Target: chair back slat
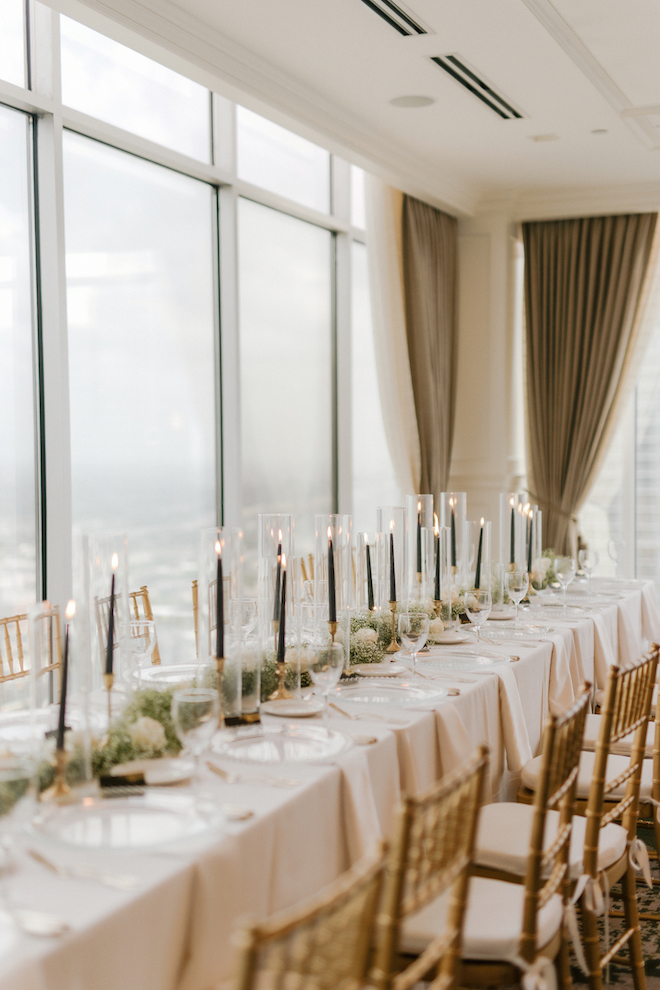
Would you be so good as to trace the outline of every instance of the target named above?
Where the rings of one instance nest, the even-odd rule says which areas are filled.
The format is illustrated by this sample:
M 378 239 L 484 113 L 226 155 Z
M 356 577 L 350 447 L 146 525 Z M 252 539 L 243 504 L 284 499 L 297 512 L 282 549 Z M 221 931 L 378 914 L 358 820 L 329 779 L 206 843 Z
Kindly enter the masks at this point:
M 477 755 L 419 797 L 403 799 L 392 849 L 388 862 L 383 905 L 377 919 L 375 961 L 368 979 L 377 987 L 405 990 L 419 980 L 430 967 L 440 965 L 441 983 L 451 983 L 460 953 L 460 937 L 467 896 L 468 867 L 473 853 L 478 809 L 481 803 L 484 777 L 487 764 L 487 750 L 482 746 Z M 402 923 L 406 917 L 424 907 L 447 890 L 450 890 L 450 903 L 446 928 L 403 973 L 397 973 L 398 948 Z
M 581 748 L 592 685 L 584 684 L 578 698 L 570 708 L 560 715 L 550 715 L 545 726 L 542 743 L 541 765 L 535 794 L 525 881 L 525 896 L 520 948 L 520 956 L 528 962 L 533 962 L 537 952 L 537 920 L 539 910 L 556 894 L 560 893 L 566 903 L 568 897 L 569 877 L 569 851 Z M 552 808 L 559 811 L 559 819 L 556 838 L 553 843 L 544 851 L 544 837 L 547 814 Z
M 148 586 L 141 586 L 139 590 L 128 593 L 129 613 L 129 619 L 153 621 L 153 614 L 150 602 Z M 100 598 L 95 596 L 95 612 L 99 641 L 103 652 L 107 651 L 107 635 L 110 611 L 110 596 Z M 152 656 L 152 665 L 162 664 L 157 641 Z M 118 595 L 114 598 L 114 608 L 115 624 L 118 620 L 119 610 Z M 118 649 L 119 643 L 116 637 L 113 644 L 113 652 Z
M 29 669 L 25 664 L 25 658 L 22 643 L 22 625 L 23 631 L 27 629 L 28 614 L 20 614 L 0 619 L 0 624 L 3 628 L 3 634 L 4 648 L 0 648 L 0 682 L 7 681 L 27 676 Z
M 595 878 L 598 873 L 599 830 L 614 820 L 621 820 L 631 840 L 635 837 L 639 807 L 639 789 L 645 750 L 647 729 L 658 662 L 659 648 L 655 646 L 636 663 L 624 668 L 610 667 L 601 714 L 600 729 L 594 759 L 594 768 L 586 811 L 587 822 L 584 851 L 584 871 Z M 627 768 L 614 778 L 607 780 L 607 765 L 612 743 L 634 732 Z M 605 799 L 625 783 L 626 787 L 623 796 L 605 812 Z
M 149 596 L 148 587 L 145 585 L 140 587 L 139 591 L 129 592 L 129 611 L 132 611 L 133 617 L 137 620 L 144 619 L 148 621 L 153 621 L 154 619 Z M 152 665 L 161 665 L 161 659 L 157 641 L 152 654 Z
M 315 990 L 357 990 L 365 984 L 374 922 L 379 903 L 384 871 L 384 857 L 383 853 L 366 864 L 359 864 L 302 909 L 280 915 L 262 924 L 250 925 L 241 932 L 236 940 L 239 952 L 238 973 L 235 990 Z

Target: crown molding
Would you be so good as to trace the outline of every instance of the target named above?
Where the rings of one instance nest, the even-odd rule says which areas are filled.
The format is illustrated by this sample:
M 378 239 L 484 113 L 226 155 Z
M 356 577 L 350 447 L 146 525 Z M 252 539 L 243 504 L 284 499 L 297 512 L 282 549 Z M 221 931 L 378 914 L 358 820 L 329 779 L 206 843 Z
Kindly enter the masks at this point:
M 400 146 L 301 82 L 200 21 L 169 0 L 48 0 L 54 8 L 116 38 L 180 71 L 185 67 L 187 74 L 223 95 L 257 111 L 315 141 L 321 141 L 331 151 L 360 165 L 409 194 L 457 215 L 471 216 L 478 202 L 478 190 L 407 153 Z M 111 30 L 111 25 L 118 25 L 123 31 Z M 174 62 L 162 56 L 168 53 L 174 57 Z
M 626 213 L 653 212 L 660 210 L 660 182 L 584 188 L 580 187 L 561 190 L 542 190 L 520 193 L 516 198 L 512 213 L 512 219 L 516 221 L 567 218 L 579 216 L 610 215 Z M 478 208 L 478 214 L 489 205 L 485 200 Z

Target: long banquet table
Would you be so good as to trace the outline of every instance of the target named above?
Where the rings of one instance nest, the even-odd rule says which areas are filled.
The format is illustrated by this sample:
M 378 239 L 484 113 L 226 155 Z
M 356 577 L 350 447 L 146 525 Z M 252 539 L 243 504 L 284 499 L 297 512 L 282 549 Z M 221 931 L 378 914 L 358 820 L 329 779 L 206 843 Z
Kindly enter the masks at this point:
M 456 676 L 453 685 L 460 693 L 443 699 L 428 710 L 393 709 L 402 725 L 332 716 L 331 725 L 353 736 L 358 744 L 328 765 L 297 764 L 285 770 L 301 784 L 288 790 L 255 783 L 226 783 L 205 770 L 202 785 L 208 796 L 224 805 L 245 806 L 255 814 L 188 843 L 139 852 L 83 852 L 43 843 L 42 850 L 59 864 L 80 863 L 139 877 L 139 887 L 127 894 L 88 880 L 63 878 L 50 874 L 19 849 L 17 872 L 4 884 L 10 904 L 57 913 L 67 921 L 71 930 L 58 940 L 21 934 L 8 920 L 0 919 L 0 990 L 204 990 L 229 983 L 233 958 L 232 933 L 238 919 L 249 915 L 262 918 L 318 891 L 390 833 L 401 792 L 416 793 L 459 765 L 483 741 L 491 750 L 487 800 L 512 799 L 523 763 L 538 752 L 543 724 L 549 710 L 560 710 L 572 701 L 583 679 L 603 687 L 609 664 L 634 661 L 648 641 L 660 641 L 660 619 L 651 582 L 617 582 L 616 597 L 573 618 L 550 618 L 554 632 L 543 638 L 505 641 L 493 648 L 520 658 L 481 676 Z M 452 686 L 452 680 L 443 673 L 442 686 Z M 283 722 L 266 716 L 263 724 Z

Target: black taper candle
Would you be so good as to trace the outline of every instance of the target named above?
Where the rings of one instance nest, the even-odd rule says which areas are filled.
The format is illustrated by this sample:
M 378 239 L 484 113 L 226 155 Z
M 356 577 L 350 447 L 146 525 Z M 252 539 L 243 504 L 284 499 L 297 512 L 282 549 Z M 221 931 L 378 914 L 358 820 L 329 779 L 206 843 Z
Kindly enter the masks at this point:
M 515 521 L 514 508 L 512 503 L 511 509 L 510 530 L 510 563 L 513 564 L 515 563 Z
M 422 545 L 421 522 L 421 503 L 418 501 L 417 525 L 416 544 L 416 566 L 417 574 L 421 576 L 422 570 Z
M 439 533 L 436 532 L 435 537 L 435 575 L 434 598 L 436 602 L 441 600 L 440 599 L 440 540 Z
M 337 622 L 336 613 L 336 587 L 335 578 L 334 555 L 333 543 L 329 528 L 328 533 L 328 622 Z
M 105 663 L 105 675 L 113 675 L 114 628 L 114 613 L 115 591 L 115 574 L 113 569 L 111 584 L 111 590 L 109 608 L 106 656 Z
M 528 530 L 528 574 L 532 575 L 531 574 L 532 570 L 532 560 L 533 530 L 533 519 L 530 511 Z
M 59 715 L 56 742 L 56 750 L 60 751 L 64 751 L 64 742 L 68 678 L 69 648 L 69 644 L 70 622 L 67 621 L 66 628 L 61 680 Z M 75 605 L 72 599 L 68 604 L 65 615 L 68 621 L 75 615 Z
M 280 589 L 281 577 L 281 567 L 282 545 L 281 540 L 278 544 L 277 555 L 276 580 L 275 585 L 272 622 L 276 622 L 279 620 L 280 598 L 281 593 Z
M 479 539 L 475 575 L 475 583 L 474 585 L 475 589 L 480 589 L 480 584 L 482 553 L 483 535 L 484 525 L 484 521 L 482 518 Z
M 370 611 L 374 610 L 374 596 L 373 581 L 370 548 L 368 541 L 366 541 L 366 553 L 367 577 L 368 607 Z
M 390 596 L 389 600 L 392 602 L 396 601 L 396 580 L 394 556 L 394 548 L 393 533 L 390 531 Z
M 456 539 L 455 513 L 452 499 L 451 520 L 451 555 L 452 567 L 457 567 Z
M 216 658 L 220 659 L 224 658 L 224 605 L 223 582 L 223 569 L 221 547 L 220 541 L 216 541 L 217 562 L 216 583 Z
M 277 659 L 277 663 L 284 663 L 285 657 L 285 636 L 286 614 L 286 558 L 284 556 L 281 574 L 281 595 L 278 644 Z

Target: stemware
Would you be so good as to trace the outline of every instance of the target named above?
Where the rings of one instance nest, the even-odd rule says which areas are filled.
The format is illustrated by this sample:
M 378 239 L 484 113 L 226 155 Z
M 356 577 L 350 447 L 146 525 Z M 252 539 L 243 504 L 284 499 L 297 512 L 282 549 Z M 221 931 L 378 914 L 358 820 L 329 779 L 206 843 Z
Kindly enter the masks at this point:
M 309 674 L 315 686 L 324 697 L 324 707 L 323 716 L 324 722 L 328 717 L 328 709 L 329 693 L 337 684 L 341 676 L 344 664 L 344 649 L 340 643 L 331 642 L 321 645 L 313 645 L 307 648 L 307 662 Z
M 138 683 L 141 683 L 142 670 L 148 667 L 151 663 L 157 640 L 156 628 L 154 620 L 140 619 L 130 620 L 130 650 L 136 664 L 138 673 Z
M 625 551 L 626 545 L 625 541 L 615 541 L 613 540 L 608 542 L 608 554 L 610 558 L 615 564 L 615 577 L 617 578 L 621 577 L 621 572 Z
M 173 724 L 178 737 L 185 749 L 194 758 L 194 780 L 198 779 L 200 757 L 209 744 L 218 726 L 219 704 L 218 691 L 207 688 L 180 688 L 173 692 L 171 711 Z
M 426 642 L 429 630 L 429 616 L 423 613 L 414 612 L 400 614 L 398 620 L 398 628 L 400 639 L 412 658 L 413 672 L 415 672 L 417 655 Z
M 465 610 L 472 625 L 474 626 L 478 644 L 480 641 L 480 626 L 485 623 L 490 615 L 492 606 L 491 592 L 478 589 L 465 594 L 464 599 Z
M 580 549 L 578 555 L 578 560 L 581 568 L 587 576 L 588 582 L 588 588 L 591 592 L 591 579 L 593 571 L 596 569 L 600 561 L 600 559 L 598 551 L 587 549 Z
M 568 587 L 575 577 L 577 572 L 577 566 L 575 558 L 568 556 L 563 556 L 555 558 L 555 573 L 559 582 L 562 586 L 564 603 L 566 603 Z
M 515 605 L 515 628 L 519 629 L 519 604 L 527 593 L 529 585 L 528 575 L 525 571 L 517 570 L 506 572 L 505 577 L 505 587 L 508 595 Z

